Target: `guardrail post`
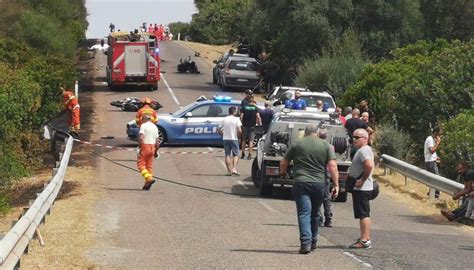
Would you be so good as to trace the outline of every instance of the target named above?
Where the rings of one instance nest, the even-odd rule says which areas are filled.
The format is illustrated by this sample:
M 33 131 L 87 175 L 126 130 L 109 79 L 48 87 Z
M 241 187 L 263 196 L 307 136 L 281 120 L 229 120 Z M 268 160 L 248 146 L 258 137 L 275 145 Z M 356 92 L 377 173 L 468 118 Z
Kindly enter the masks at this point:
M 405 186 L 407 186 L 411 184 L 411 179 L 407 176 L 405 174 Z
M 52 176 L 54 177 L 57 173 L 59 168 L 53 168 L 52 171 Z
M 435 189 L 431 187 L 429 189 L 429 200 L 432 201 L 435 199 Z

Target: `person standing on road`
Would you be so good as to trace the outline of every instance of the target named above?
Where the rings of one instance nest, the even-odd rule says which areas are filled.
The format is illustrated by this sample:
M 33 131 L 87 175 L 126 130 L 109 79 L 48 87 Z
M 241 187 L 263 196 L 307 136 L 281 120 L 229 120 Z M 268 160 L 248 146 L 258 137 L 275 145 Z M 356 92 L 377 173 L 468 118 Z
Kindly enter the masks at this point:
M 458 192 L 452 196 L 452 200 L 457 200 L 462 198 L 462 202 L 460 206 L 452 211 L 446 210 L 441 210 L 441 214 L 446 217 L 449 221 L 453 221 L 457 219 L 465 216 L 468 203 L 468 199 L 466 195 L 473 191 L 471 188 L 471 183 L 469 182 L 474 180 L 474 179 L 470 179 L 474 174 L 473 170 L 469 171 L 469 166 L 468 162 L 463 161 L 458 164 L 456 169 L 458 176 L 456 181 L 460 183 L 464 183 L 464 189 Z M 468 171 L 470 174 L 468 176 Z
M 271 103 L 268 101 L 266 101 L 264 105 L 265 109 L 264 109 L 259 112 L 261 119 L 263 128 L 263 132 L 265 133 L 267 132 L 274 115 L 274 111 L 271 108 Z
M 439 175 L 438 164 L 440 160 L 436 152 L 438 149 L 441 142 L 441 137 L 442 133 L 439 127 L 435 127 L 432 132 L 432 135 L 427 137 L 424 143 L 424 151 L 425 169 L 430 172 L 434 174 Z M 435 190 L 435 199 L 439 198 L 440 192 L 439 190 Z
M 223 137 L 223 143 L 225 155 L 225 163 L 227 168 L 227 172 L 226 176 L 240 175 L 236 170 L 239 158 L 239 139 L 241 136 L 242 130 L 241 128 L 242 124 L 240 118 L 236 117 L 237 108 L 233 106 L 229 108 L 229 115 L 222 120 L 221 128 L 217 130 Z
M 247 142 L 249 147 L 248 151 L 248 155 L 247 159 L 250 160 L 252 159 L 253 141 L 255 137 L 255 125 L 261 125 L 261 120 L 258 107 L 257 107 L 253 96 L 250 96 L 249 100 L 249 104 L 243 107 L 241 111 L 241 115 L 240 116 L 243 128 L 242 129 L 242 143 L 241 141 L 242 154 L 241 158 L 244 159 L 245 157 L 245 146 Z
M 251 89 L 247 89 L 246 91 L 245 89 L 245 97 L 242 99 L 241 104 L 241 110 L 246 106 L 248 105 L 251 97 L 253 97 L 253 91 Z
M 369 120 L 371 126 L 374 126 L 375 124 L 375 115 L 372 109 L 369 108 L 368 103 L 366 100 L 362 100 L 359 105 L 359 108 L 361 115 L 366 112 L 369 114 L 368 120 Z
M 68 111 L 68 130 L 71 135 L 75 136 L 79 135 L 77 133 L 80 129 L 80 106 L 77 97 L 73 94 L 71 90 L 61 87 L 62 92 L 63 96 L 63 100 L 65 107 Z
M 371 225 L 370 212 L 370 206 L 369 201 L 374 187 L 373 182 L 372 174 L 374 166 L 374 155 L 372 149 L 368 144 L 369 134 L 365 129 L 360 128 L 353 131 L 353 144 L 358 150 L 352 160 L 351 166 L 349 169 L 349 177 L 356 178 L 354 189 L 352 193 L 354 217 L 359 220 L 360 226 L 360 238 L 353 244 L 349 246 L 349 248 L 360 249 L 369 249 L 373 246 L 370 239 L 370 229 Z
M 143 101 L 143 107 L 139 109 L 136 115 L 135 120 L 140 127 L 141 123 L 141 119 L 142 119 L 144 115 L 146 115 L 150 116 L 150 120 L 154 123 L 156 124 L 158 120 L 157 114 L 155 110 L 151 107 L 152 100 L 150 98 L 146 97 Z
M 144 115 L 141 120 L 142 124 L 140 126 L 138 142 L 139 147 L 139 151 L 137 163 L 138 168 L 145 181 L 144 185 L 142 189 L 148 191 L 155 182 L 153 179 L 153 160 L 158 156 L 158 152 L 160 145 L 159 136 L 159 132 L 156 124 L 151 121 L 151 116 L 147 115 Z
M 326 187 L 325 189 L 323 203 L 322 203 L 324 211 L 324 223 L 323 223 L 325 227 L 332 227 L 332 220 L 333 214 L 331 204 L 330 180 L 330 176 L 327 172 L 329 171 L 327 170 L 326 170 L 326 176 L 325 181 Z M 318 132 L 318 137 L 323 140 L 326 140 L 327 136 L 327 129 L 320 129 Z M 320 225 L 322 222 L 322 217 L 321 212 L 319 209 L 318 214 L 318 215 L 320 219 Z M 330 145 L 332 151 L 334 151 L 334 146 Z
M 309 124 L 305 129 L 305 137 L 301 139 L 291 146 L 283 159 L 280 163 L 280 173 L 282 177 L 286 177 L 289 164 L 293 159 L 293 173 L 294 183 L 292 193 L 296 204 L 301 245 L 299 251 L 300 254 L 307 254 L 316 249 L 318 232 L 319 221 L 318 212 L 323 202 L 326 185 L 325 181 L 326 177 L 326 169 L 328 169 L 333 179 L 332 197 L 336 198 L 339 191 L 339 177 L 337 168 L 336 157 L 328 142 L 318 138 L 318 127 L 313 124 Z

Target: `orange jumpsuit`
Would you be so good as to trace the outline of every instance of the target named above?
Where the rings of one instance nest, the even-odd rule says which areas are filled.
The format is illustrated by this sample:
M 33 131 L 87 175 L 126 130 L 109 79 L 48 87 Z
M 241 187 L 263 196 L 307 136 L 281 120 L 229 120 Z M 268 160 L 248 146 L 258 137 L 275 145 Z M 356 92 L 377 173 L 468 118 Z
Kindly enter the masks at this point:
M 140 152 L 138 156 L 137 163 L 138 168 L 141 174 L 144 178 L 146 182 L 154 180 L 153 179 L 153 163 L 155 151 L 155 145 L 153 144 L 143 144 L 141 145 L 140 146 Z
M 158 120 L 156 111 L 147 104 L 146 104 L 140 109 L 139 109 L 136 115 L 136 119 L 135 117 L 136 122 L 140 127 L 141 123 L 141 120 L 144 115 L 148 115 L 151 116 L 151 121 L 156 124 Z
M 80 107 L 79 103 L 77 99 L 71 91 L 65 91 L 63 94 L 63 99 L 65 106 L 68 110 L 69 111 L 68 118 L 68 122 L 69 130 L 72 131 L 79 131 L 80 129 Z

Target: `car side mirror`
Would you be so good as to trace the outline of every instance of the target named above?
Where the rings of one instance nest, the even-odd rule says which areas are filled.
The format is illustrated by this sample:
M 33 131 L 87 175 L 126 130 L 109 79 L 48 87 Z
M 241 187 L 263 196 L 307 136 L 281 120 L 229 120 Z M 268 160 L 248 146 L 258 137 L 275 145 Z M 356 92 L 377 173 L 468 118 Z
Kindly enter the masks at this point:
M 213 60 L 213 63 L 216 64 L 217 64 L 217 60 Z
M 183 116 L 186 118 L 192 117 L 192 112 L 188 112 Z

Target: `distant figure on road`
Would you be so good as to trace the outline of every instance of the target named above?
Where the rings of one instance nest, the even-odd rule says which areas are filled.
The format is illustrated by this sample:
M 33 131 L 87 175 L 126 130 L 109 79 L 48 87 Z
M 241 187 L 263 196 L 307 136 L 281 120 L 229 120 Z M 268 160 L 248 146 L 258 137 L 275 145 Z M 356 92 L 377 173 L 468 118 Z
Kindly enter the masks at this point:
M 227 172 L 226 176 L 240 175 L 237 171 L 237 166 L 239 158 L 239 139 L 242 133 L 242 124 L 239 117 L 236 118 L 237 108 L 233 106 L 229 108 L 229 114 L 222 122 L 221 126 L 218 130 L 223 137 L 223 143 L 225 155 L 225 163 L 227 168 Z
M 436 126 L 433 130 L 431 135 L 427 137 L 424 143 L 424 151 L 425 169 L 430 172 L 439 175 L 438 164 L 440 160 L 436 152 L 438 149 L 441 142 L 441 136 L 442 134 L 440 128 Z M 440 192 L 439 190 L 435 190 L 435 198 L 439 198 Z
M 372 149 L 368 144 L 369 134 L 364 128 L 358 128 L 353 133 L 353 145 L 358 149 L 354 157 L 353 157 L 351 166 L 349 170 L 349 176 L 356 179 L 354 189 L 352 193 L 354 217 L 359 220 L 360 226 L 360 237 L 355 243 L 349 246 L 349 248 L 360 249 L 369 249 L 372 247 L 370 237 L 370 229 L 371 225 L 370 212 L 370 205 L 369 201 L 374 187 L 372 176 L 372 172 L 374 167 L 374 155 Z
M 323 202 L 326 185 L 326 169 L 327 167 L 333 179 L 334 185 L 331 193 L 333 198 L 337 197 L 339 190 L 339 176 L 337 168 L 336 157 L 328 142 L 318 138 L 318 127 L 312 123 L 305 127 L 305 137 L 292 144 L 285 156 L 280 163 L 280 173 L 282 177 L 286 177 L 289 165 L 292 160 L 294 164 L 293 171 L 294 184 L 292 191 L 296 205 L 301 245 L 299 251 L 300 254 L 307 254 L 316 249 L 318 238 L 318 229 L 320 220 L 318 212 Z
M 158 152 L 160 145 L 159 136 L 159 132 L 156 124 L 151 121 L 151 116 L 147 115 L 144 115 L 141 121 L 142 123 L 140 127 L 138 140 L 139 150 L 137 164 L 137 166 L 141 174 L 144 178 L 145 182 L 144 186 L 141 188 L 144 190 L 149 190 L 151 186 L 156 182 L 153 179 L 153 160 L 158 156 Z
M 463 161 L 458 164 L 456 169 L 458 174 L 456 181 L 464 184 L 464 189 L 457 193 L 452 196 L 453 200 L 457 200 L 462 198 L 462 204 L 457 208 L 452 211 L 446 210 L 441 210 L 441 214 L 446 217 L 449 221 L 453 221 L 457 219 L 465 216 L 468 204 L 469 198 L 466 196 L 473 191 L 472 187 L 472 183 L 474 179 L 469 180 L 474 173 L 474 171 L 469 171 L 469 165 L 467 161 Z M 468 172 L 470 173 L 468 176 Z
M 110 23 L 109 28 L 110 28 L 110 32 L 114 32 L 115 28 L 115 25 L 112 23 Z

